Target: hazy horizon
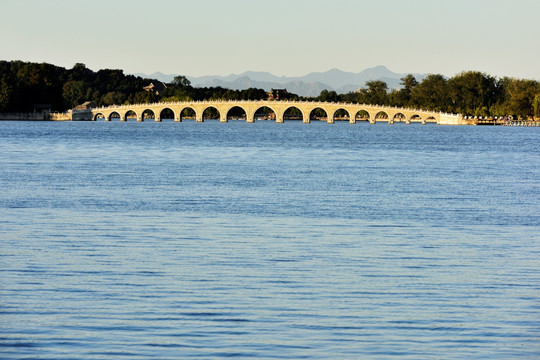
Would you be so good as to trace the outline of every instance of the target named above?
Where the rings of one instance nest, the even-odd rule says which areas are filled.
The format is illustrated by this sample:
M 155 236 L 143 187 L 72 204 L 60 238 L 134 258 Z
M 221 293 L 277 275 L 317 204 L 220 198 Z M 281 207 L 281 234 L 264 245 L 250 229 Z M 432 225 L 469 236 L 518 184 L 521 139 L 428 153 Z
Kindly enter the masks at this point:
M 237 76 L 252 72 L 255 73 L 267 73 L 277 77 L 288 78 L 299 78 L 316 73 L 326 73 L 334 70 L 338 70 L 343 72 L 356 74 L 361 73 L 366 70 L 375 69 L 373 68 L 383 67 L 392 72 L 400 74 L 417 74 L 421 75 L 438 74 L 448 77 L 452 77 L 463 72 L 474 71 L 478 71 L 494 77 L 502 78 L 506 76 L 512 78 L 520 78 L 538 80 L 540 79 L 528 77 L 528 78 L 516 76 L 501 75 L 501 76 L 489 73 L 481 70 L 465 69 L 452 74 L 448 74 L 431 72 L 409 72 L 411 71 L 398 72 L 387 66 L 383 65 L 376 65 L 353 71 L 347 71 L 336 67 L 325 70 L 317 70 L 296 74 L 286 75 L 275 73 L 271 71 L 247 69 L 236 72 L 226 73 L 221 74 L 215 73 L 211 73 L 199 75 L 195 75 L 177 72 L 164 72 L 159 70 L 148 72 L 130 72 L 127 74 L 141 74 L 150 75 L 158 73 L 168 76 L 173 75 L 179 75 L 195 77 L 220 77 Z M 100 70 L 98 69 L 90 69 L 93 70 Z

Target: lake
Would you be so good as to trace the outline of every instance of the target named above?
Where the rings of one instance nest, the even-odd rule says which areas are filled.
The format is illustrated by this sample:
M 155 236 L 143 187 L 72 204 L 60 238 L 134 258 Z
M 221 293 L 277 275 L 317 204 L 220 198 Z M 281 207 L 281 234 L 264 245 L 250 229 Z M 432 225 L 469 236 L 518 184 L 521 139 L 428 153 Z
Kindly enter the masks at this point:
M 0 122 L 0 359 L 176 359 L 180 358 L 327 359 L 539 359 L 540 351 L 540 128 L 493 127 L 327 123 L 220 122 L 22 122 Z

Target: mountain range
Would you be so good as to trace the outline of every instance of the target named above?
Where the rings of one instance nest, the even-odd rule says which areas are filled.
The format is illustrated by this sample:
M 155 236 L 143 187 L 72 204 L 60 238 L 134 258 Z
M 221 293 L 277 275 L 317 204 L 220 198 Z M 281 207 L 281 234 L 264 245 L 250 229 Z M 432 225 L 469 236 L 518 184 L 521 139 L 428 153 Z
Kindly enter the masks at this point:
M 278 88 L 286 88 L 289 92 L 304 96 L 318 96 L 322 90 L 335 91 L 339 93 L 345 93 L 357 90 L 365 86 L 366 81 L 377 80 L 382 80 L 388 85 L 389 89 L 397 89 L 401 88 L 400 79 L 406 75 L 393 72 L 384 66 L 378 66 L 366 69 L 358 73 L 348 72 L 337 69 L 332 69 L 325 72 L 315 72 L 299 77 L 276 76 L 268 72 L 260 72 L 248 71 L 241 74 L 233 74 L 226 76 L 204 76 L 198 77 L 185 75 L 191 82 L 192 86 L 199 87 L 220 87 L 238 90 L 253 88 L 261 88 L 267 91 Z M 169 84 L 177 74 L 164 74 L 160 72 L 149 74 L 138 73 L 133 75 L 159 80 Z M 413 74 L 419 82 L 427 75 L 424 74 Z

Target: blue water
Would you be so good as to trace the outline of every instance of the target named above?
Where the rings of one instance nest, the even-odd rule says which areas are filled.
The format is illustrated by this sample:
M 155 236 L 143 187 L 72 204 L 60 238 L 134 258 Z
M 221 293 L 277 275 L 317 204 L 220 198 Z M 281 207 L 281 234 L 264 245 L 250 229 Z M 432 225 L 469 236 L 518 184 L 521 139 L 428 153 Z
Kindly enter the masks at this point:
M 0 122 L 0 359 L 177 359 L 181 358 L 324 359 L 539 359 L 540 351 L 540 128 L 450 127 L 431 125 L 256 123 L 184 122 L 152 123 Z

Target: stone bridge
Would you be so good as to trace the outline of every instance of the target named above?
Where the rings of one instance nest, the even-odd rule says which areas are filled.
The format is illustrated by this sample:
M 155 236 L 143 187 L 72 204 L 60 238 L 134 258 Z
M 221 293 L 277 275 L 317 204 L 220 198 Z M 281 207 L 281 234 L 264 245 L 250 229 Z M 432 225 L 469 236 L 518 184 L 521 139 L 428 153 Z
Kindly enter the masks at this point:
M 186 119 L 193 119 L 199 122 L 211 119 L 217 119 L 221 122 L 227 122 L 231 120 L 241 120 L 251 123 L 257 120 L 270 120 L 279 123 L 291 120 L 297 120 L 307 123 L 314 121 L 325 121 L 330 124 L 339 121 L 346 121 L 353 124 L 359 121 L 368 121 L 373 124 L 377 122 L 386 122 L 390 124 L 401 122 L 408 124 L 415 122 L 424 124 L 429 123 L 434 123 L 442 125 L 460 125 L 465 124 L 461 115 L 413 109 L 360 104 L 324 102 L 290 101 L 194 101 L 190 102 L 182 102 L 139 104 L 103 107 L 86 110 L 74 110 L 72 114 L 72 120 L 86 120 L 95 121 L 99 119 L 107 121 L 115 120 L 124 121 L 135 119 L 139 121 L 154 121 L 158 122 L 168 119 L 180 122 Z

